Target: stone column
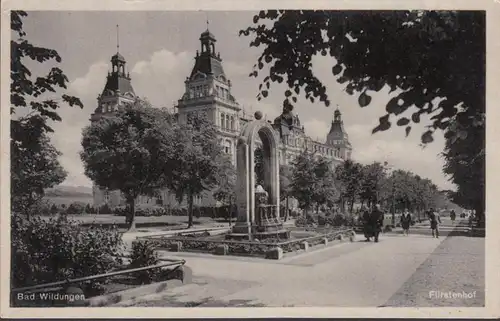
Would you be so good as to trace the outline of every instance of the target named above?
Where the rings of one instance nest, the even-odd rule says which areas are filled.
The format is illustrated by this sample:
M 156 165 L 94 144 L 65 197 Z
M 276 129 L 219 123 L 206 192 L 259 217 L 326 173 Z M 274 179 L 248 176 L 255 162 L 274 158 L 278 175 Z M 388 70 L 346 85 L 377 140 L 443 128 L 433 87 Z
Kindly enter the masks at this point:
M 277 146 L 271 150 L 270 163 L 272 164 L 270 165 L 274 167 L 274 170 L 272 174 L 271 185 L 274 192 L 274 195 L 271 203 L 276 205 L 276 212 L 275 214 L 278 219 L 280 216 L 280 195 L 279 172 L 279 167 L 278 150 Z
M 240 137 L 237 146 L 237 169 L 236 192 L 237 214 L 237 220 L 233 228 L 233 233 L 250 234 L 251 221 L 250 218 L 250 205 L 249 176 L 248 170 L 249 168 L 249 147 L 246 141 L 243 137 Z
M 250 224 L 255 223 L 256 212 L 255 208 L 256 206 L 255 195 L 255 184 L 256 186 L 255 177 L 255 140 L 253 136 L 248 146 L 249 150 L 248 165 L 247 164 L 248 172 L 248 179 L 249 209 Z

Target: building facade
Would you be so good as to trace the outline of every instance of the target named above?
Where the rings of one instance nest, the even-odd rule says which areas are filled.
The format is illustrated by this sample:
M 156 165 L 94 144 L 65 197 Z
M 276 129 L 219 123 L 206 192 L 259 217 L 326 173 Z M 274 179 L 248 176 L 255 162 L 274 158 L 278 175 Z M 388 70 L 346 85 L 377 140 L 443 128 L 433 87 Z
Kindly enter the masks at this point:
M 232 94 L 232 83 L 225 73 L 220 55 L 216 50 L 216 37 L 207 29 L 200 37 L 200 50 L 196 52 L 194 66 L 190 74 L 184 81 L 185 90 L 177 105 L 177 116 L 179 122 L 185 122 L 189 114 L 195 112 L 204 112 L 208 117 L 218 128 L 220 140 L 224 150 L 230 157 L 232 161 L 236 166 L 236 143 L 243 125 L 252 120 L 254 116 L 246 113 Z M 279 155 L 280 165 L 290 164 L 296 157 L 306 149 L 315 154 L 331 160 L 334 167 L 351 157 L 352 147 L 344 127 L 340 111 L 335 110 L 330 130 L 327 134 L 325 142 L 319 142 L 307 136 L 298 116 L 291 110 L 285 108 L 280 115 L 270 122 L 280 138 Z M 108 75 L 104 90 L 97 100 L 98 106 L 91 117 L 91 121 L 96 121 L 107 115 L 111 115 L 121 104 L 134 101 L 135 97 L 129 74 L 125 74 L 125 59 L 118 53 L 111 58 L 112 70 Z M 101 206 L 107 204 L 111 207 L 125 204 L 119 192 L 107 191 L 94 186 L 94 206 Z M 176 199 L 167 191 L 163 191 L 159 199 L 141 196 L 138 200 L 138 204 L 152 204 L 178 206 Z M 203 195 L 195 199 L 195 205 L 202 206 L 211 206 L 217 204 L 209 191 Z

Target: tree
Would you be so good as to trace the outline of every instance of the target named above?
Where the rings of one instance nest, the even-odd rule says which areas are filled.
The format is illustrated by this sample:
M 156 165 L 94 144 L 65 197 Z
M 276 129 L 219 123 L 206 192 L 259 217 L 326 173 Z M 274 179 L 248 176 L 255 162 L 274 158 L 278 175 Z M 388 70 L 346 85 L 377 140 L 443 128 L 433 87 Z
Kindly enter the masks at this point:
M 217 179 L 217 186 L 213 193 L 214 198 L 218 201 L 224 204 L 228 205 L 229 211 L 228 215 L 229 219 L 229 224 L 231 227 L 232 214 L 233 206 L 236 200 L 236 195 L 235 191 L 236 187 L 236 172 L 230 160 L 226 157 L 221 157 L 222 162 L 218 168 Z
M 270 10 L 261 12 L 253 18 L 254 25 L 239 33 L 254 36 L 249 46 L 264 47 L 250 76 L 257 77 L 265 64 L 270 66 L 269 73 L 260 84 L 258 98 L 267 97 L 272 83 L 286 83 L 284 106 L 289 106 L 297 102 L 298 95 L 303 94 L 312 102 L 318 100 L 329 106 L 327 89 L 313 73 L 313 57 L 330 55 L 332 59 L 332 72 L 339 83 L 346 84 L 345 91 L 349 94 L 359 94 L 358 101 L 361 108 L 371 104 L 370 92 L 377 92 L 387 87 L 396 94 L 387 100 L 386 113 L 379 118 L 379 124 L 372 132 L 385 131 L 391 128 L 390 116 L 397 116 L 396 126 L 405 126 L 406 136 L 410 133 L 412 124 L 420 123 L 422 114 L 431 116 L 427 129 L 421 136 L 422 144 L 433 142 L 433 133 L 437 130 L 444 130 L 447 138 L 453 141 L 466 139 L 468 135 L 476 137 L 476 144 L 484 148 L 470 154 L 461 147 L 462 155 L 454 152 L 454 158 L 470 158 L 484 154 L 485 99 L 486 21 L 485 12 L 477 11 L 353 11 L 302 11 Z M 474 181 L 484 181 L 484 176 L 460 181 L 460 191 L 455 194 L 457 202 L 475 203 L 480 212 L 484 212 L 484 197 L 479 193 L 473 199 L 468 191 L 477 189 Z M 445 172 L 453 176 L 461 176 L 458 166 L 445 166 Z M 485 175 L 480 164 L 473 175 Z M 412 113 L 410 118 L 402 115 L 407 111 Z
M 58 158 L 61 154 L 50 144 L 50 140 L 44 132 L 34 140 L 30 140 L 31 136 L 27 134 L 24 130 L 18 131 L 20 128 L 16 126 L 11 129 L 11 204 L 13 212 L 22 213 L 29 215 L 32 207 L 43 198 L 45 189 L 50 188 L 60 183 L 65 179 L 67 174 L 60 164 Z M 33 118 L 25 120 L 29 122 L 33 120 Z M 31 124 L 25 128 L 33 128 Z
M 315 194 L 315 187 L 316 179 L 314 161 L 314 156 L 306 150 L 298 155 L 293 162 L 293 170 L 291 186 L 291 195 L 298 201 L 300 209 L 304 209 L 306 216 L 313 203 L 313 199 Z
M 373 163 L 362 167 L 362 177 L 363 175 L 362 186 L 360 196 L 361 202 L 366 201 L 369 208 L 381 200 L 381 194 L 383 186 L 383 182 L 387 175 L 386 171 L 386 167 L 382 164 L 378 162 Z
M 193 225 L 193 201 L 195 196 L 199 196 L 202 192 L 213 189 L 217 186 L 219 169 L 222 159 L 226 157 L 220 144 L 217 135 L 217 129 L 213 123 L 207 119 L 207 115 L 203 113 L 193 113 L 188 116 L 187 122 L 176 127 L 171 141 L 173 149 L 173 157 L 169 159 L 164 174 L 166 183 L 170 190 L 174 192 L 178 201 L 182 202 L 186 196 L 189 216 L 188 229 Z
M 345 210 L 345 202 L 347 201 L 350 206 L 350 211 L 352 212 L 354 203 L 359 196 L 361 191 L 363 179 L 362 172 L 362 165 L 351 160 L 346 160 L 342 165 L 335 168 L 335 175 L 336 179 L 339 183 L 340 188 L 340 195 L 342 210 Z
M 171 146 L 173 127 L 171 116 L 166 110 L 151 107 L 140 100 L 136 100 L 133 104 L 125 105 L 113 116 L 105 117 L 85 128 L 83 132 L 81 158 L 85 167 L 85 174 L 100 187 L 121 191 L 130 210 L 127 219 L 129 230 L 135 229 L 135 203 L 138 196 L 143 195 L 154 195 L 163 185 L 162 177 L 166 165 L 172 156 Z
M 485 200 L 485 135 L 485 126 L 480 126 L 478 131 L 470 132 L 462 139 L 456 139 L 452 136 L 448 136 L 446 140 L 445 149 L 443 153 L 445 160 L 444 173 L 450 175 L 451 181 L 457 185 L 457 191 L 451 193 L 452 200 L 463 208 L 475 209 L 478 220 L 478 224 L 482 226 L 485 222 L 484 218 Z M 457 122 L 456 127 L 463 127 L 463 125 Z
M 433 115 L 427 131 L 422 134 L 422 143 L 431 143 L 433 132 L 438 129 L 446 129 L 460 135 L 450 127 L 450 118 L 458 117 L 461 123 L 469 125 L 466 131 L 473 131 L 484 122 L 483 117 L 485 110 L 485 13 L 479 11 L 309 11 L 268 10 L 259 12 L 253 19 L 254 25 L 240 31 L 240 35 L 253 36 L 250 46 L 264 47 L 251 75 L 256 78 L 265 65 L 270 65 L 269 72 L 260 85 L 258 98 L 267 97 L 272 83 L 286 83 L 284 105 L 291 105 L 297 101 L 297 96 L 302 93 L 313 103 L 316 99 L 330 106 L 326 88 L 313 72 L 313 56 L 332 56 L 332 72 L 341 84 L 346 84 L 345 91 L 349 94 L 359 93 L 359 106 L 364 107 L 371 103 L 370 91 L 379 91 L 386 86 L 399 93 L 388 101 L 385 114 L 379 120 L 379 124 L 372 132 L 388 130 L 391 126 L 390 115 L 398 116 L 413 106 L 417 109 L 410 118 L 402 117 L 397 121 L 397 126 L 406 126 L 407 136 L 411 130 L 411 123 L 419 123 L 422 114 Z M 442 100 L 436 105 L 436 99 Z
M 35 46 L 26 39 L 26 34 L 23 30 L 23 20 L 28 14 L 23 11 L 11 11 L 11 29 L 12 33 L 11 48 L 11 81 L 10 88 L 11 140 L 11 183 L 12 187 L 11 198 L 13 211 L 27 211 L 38 200 L 44 195 L 44 189 L 52 187 L 62 182 L 65 178 L 66 174 L 57 159 L 60 154 L 50 143 L 48 134 L 54 131 L 49 125 L 49 121 L 61 121 L 61 117 L 56 112 L 62 102 L 72 106 L 76 105 L 83 108 L 83 104 L 78 98 L 64 94 L 56 98 L 56 90 L 65 89 L 68 79 L 60 68 L 52 67 L 47 75 L 35 77 L 25 62 L 31 60 L 41 63 L 61 62 L 61 58 L 55 50 Z M 47 97 L 50 92 L 53 97 Z M 16 33 L 18 38 L 14 40 Z
M 315 171 L 316 181 L 314 191 L 313 199 L 317 206 L 318 207 L 327 204 L 331 206 L 338 200 L 339 194 L 335 185 L 335 174 L 332 170 L 332 162 L 325 158 L 321 157 L 316 160 L 315 165 L 314 173 Z

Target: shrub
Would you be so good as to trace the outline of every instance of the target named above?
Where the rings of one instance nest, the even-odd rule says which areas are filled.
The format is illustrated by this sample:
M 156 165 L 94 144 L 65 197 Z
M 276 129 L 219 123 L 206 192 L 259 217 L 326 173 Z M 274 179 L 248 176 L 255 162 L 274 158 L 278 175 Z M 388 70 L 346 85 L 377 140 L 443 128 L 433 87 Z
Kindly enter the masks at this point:
M 22 287 L 105 273 L 119 266 L 122 262 L 118 257 L 122 249 L 122 241 L 121 234 L 116 230 L 103 229 L 98 227 L 86 228 L 79 226 L 76 222 L 68 220 L 64 215 L 57 218 L 42 219 L 38 217 L 27 218 L 20 215 L 13 215 L 11 220 L 12 258 L 12 287 Z M 92 294 L 106 283 L 108 279 L 94 280 L 81 285 L 86 294 Z
M 113 212 L 107 203 L 103 205 L 98 208 L 98 213 L 101 214 L 112 214 Z
M 72 202 L 68 207 L 66 211 L 66 214 L 83 214 L 85 209 L 85 207 L 82 203 L 76 202 Z
M 26 206 L 27 210 L 25 211 L 31 216 L 36 216 L 40 215 L 47 216 L 51 215 L 51 209 L 53 204 L 46 200 L 42 199 L 37 201 L 35 201 L 30 207 Z
M 59 213 L 60 211 L 58 207 L 54 204 L 53 203 L 50 209 L 50 213 L 53 215 L 55 215 Z
M 318 215 L 318 224 L 319 226 L 323 226 L 326 225 L 327 221 L 327 220 L 324 215 L 320 215 L 322 214 Z
M 135 241 L 132 245 L 132 250 L 130 258 L 131 259 L 130 268 L 136 268 L 150 266 L 159 264 L 159 259 L 153 243 L 146 241 Z M 158 277 L 161 271 L 161 267 L 156 269 L 153 269 L 137 272 L 134 273 L 134 277 L 142 284 L 146 284 L 150 283 Z
M 90 204 L 87 203 L 85 206 L 84 211 L 84 213 L 89 214 L 95 214 L 95 212 L 93 208 Z
M 327 223 L 332 226 L 336 227 L 345 226 L 352 226 L 356 224 L 356 219 L 354 216 L 350 215 L 346 215 L 342 213 L 338 213 L 327 217 Z
M 309 226 L 317 224 L 317 222 L 314 216 L 310 214 L 306 214 L 308 215 L 300 215 L 295 221 L 295 225 L 298 226 Z

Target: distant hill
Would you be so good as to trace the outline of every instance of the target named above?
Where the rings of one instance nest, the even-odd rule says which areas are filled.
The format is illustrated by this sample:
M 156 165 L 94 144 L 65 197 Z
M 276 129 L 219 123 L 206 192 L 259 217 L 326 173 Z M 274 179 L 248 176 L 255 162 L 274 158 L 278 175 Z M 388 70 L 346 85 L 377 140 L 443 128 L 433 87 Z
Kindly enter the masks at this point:
M 53 188 L 47 189 L 45 192 L 45 196 L 50 197 L 74 197 L 81 198 L 92 197 L 92 188 L 84 186 L 70 186 L 60 185 Z

